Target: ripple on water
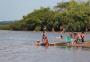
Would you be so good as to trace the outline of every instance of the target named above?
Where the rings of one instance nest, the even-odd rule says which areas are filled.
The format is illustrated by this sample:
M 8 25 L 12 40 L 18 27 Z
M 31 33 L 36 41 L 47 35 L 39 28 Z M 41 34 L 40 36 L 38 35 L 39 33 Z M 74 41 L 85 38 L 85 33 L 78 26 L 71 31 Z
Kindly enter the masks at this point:
M 41 32 L 27 32 L 23 31 L 25 32 L 21 31 L 0 31 L 0 61 L 5 62 L 89 62 L 90 60 L 90 48 L 75 48 L 59 47 L 52 47 L 54 46 L 46 48 L 41 46 L 39 47 L 38 48 L 34 46 L 34 42 L 32 42 L 38 39 L 41 39 Z M 58 33 L 49 33 L 51 32 L 48 33 L 49 39 L 49 40 L 53 40 L 49 42 L 58 42 L 56 41 L 55 41 L 55 37 L 59 35 Z M 88 35 L 89 36 L 90 36 L 88 33 L 87 38 L 89 39 Z

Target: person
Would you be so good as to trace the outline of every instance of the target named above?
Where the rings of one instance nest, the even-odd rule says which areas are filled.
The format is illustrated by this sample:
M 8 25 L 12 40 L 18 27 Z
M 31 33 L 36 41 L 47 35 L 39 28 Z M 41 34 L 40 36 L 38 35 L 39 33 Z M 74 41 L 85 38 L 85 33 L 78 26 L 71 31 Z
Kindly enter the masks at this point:
M 73 42 L 71 43 L 76 44 L 77 44 L 78 38 L 78 37 L 77 33 L 73 33 Z
M 60 36 L 62 40 L 63 38 L 62 34 L 61 36 Z
M 65 31 L 64 27 L 62 25 L 60 28 L 61 33 L 60 31 L 61 35 L 60 34 L 61 39 L 63 39 L 63 35 L 62 35 Z
M 84 42 L 85 42 L 84 39 L 85 35 L 83 31 L 81 34 L 81 41 Z
M 77 42 L 80 43 L 81 41 L 81 32 L 78 32 L 77 35 L 78 37 Z
M 47 28 L 44 28 L 43 31 L 42 37 L 42 41 L 38 40 L 35 42 L 35 45 L 38 46 L 43 46 L 48 47 L 49 45 L 47 34 L 48 33 L 44 30 Z
M 40 40 L 37 40 L 35 43 L 36 46 L 40 46 Z
M 48 41 L 47 32 L 46 32 L 44 27 L 42 38 L 42 41 L 41 46 L 48 46 L 49 45 Z
M 72 41 L 72 34 L 70 32 L 68 36 L 66 36 L 66 41 L 68 45 L 70 45 Z

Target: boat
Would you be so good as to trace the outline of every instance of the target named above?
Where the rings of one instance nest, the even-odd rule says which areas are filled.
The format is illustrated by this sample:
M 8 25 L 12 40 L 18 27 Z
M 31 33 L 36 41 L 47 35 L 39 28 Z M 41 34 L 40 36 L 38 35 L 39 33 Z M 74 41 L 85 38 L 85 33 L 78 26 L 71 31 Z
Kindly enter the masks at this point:
M 90 42 L 86 42 L 74 44 L 69 43 L 65 42 L 61 42 L 57 43 L 49 43 L 48 46 L 60 46 L 73 47 L 83 47 L 90 48 Z M 40 44 L 36 44 L 38 46 L 42 46 Z

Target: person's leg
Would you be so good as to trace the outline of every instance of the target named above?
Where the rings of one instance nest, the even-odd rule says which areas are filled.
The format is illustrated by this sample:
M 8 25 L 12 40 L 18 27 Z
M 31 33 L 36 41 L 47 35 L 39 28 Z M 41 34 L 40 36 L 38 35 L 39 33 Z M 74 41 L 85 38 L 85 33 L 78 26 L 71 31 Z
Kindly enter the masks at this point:
M 41 43 L 41 46 L 45 46 L 45 44 L 43 43 Z
M 84 38 L 82 38 L 82 42 L 84 42 Z

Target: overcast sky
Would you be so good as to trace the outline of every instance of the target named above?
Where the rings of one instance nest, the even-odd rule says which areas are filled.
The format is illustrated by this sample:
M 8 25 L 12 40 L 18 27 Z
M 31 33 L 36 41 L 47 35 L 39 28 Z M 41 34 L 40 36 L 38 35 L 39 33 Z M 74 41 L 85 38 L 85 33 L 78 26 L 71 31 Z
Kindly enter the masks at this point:
M 58 2 L 67 1 L 69 0 L 0 0 L 0 21 L 4 21 L 13 20 L 18 20 L 22 18 L 22 16 L 26 15 L 31 12 L 35 9 L 37 9 L 41 7 L 51 7 L 55 6 Z

